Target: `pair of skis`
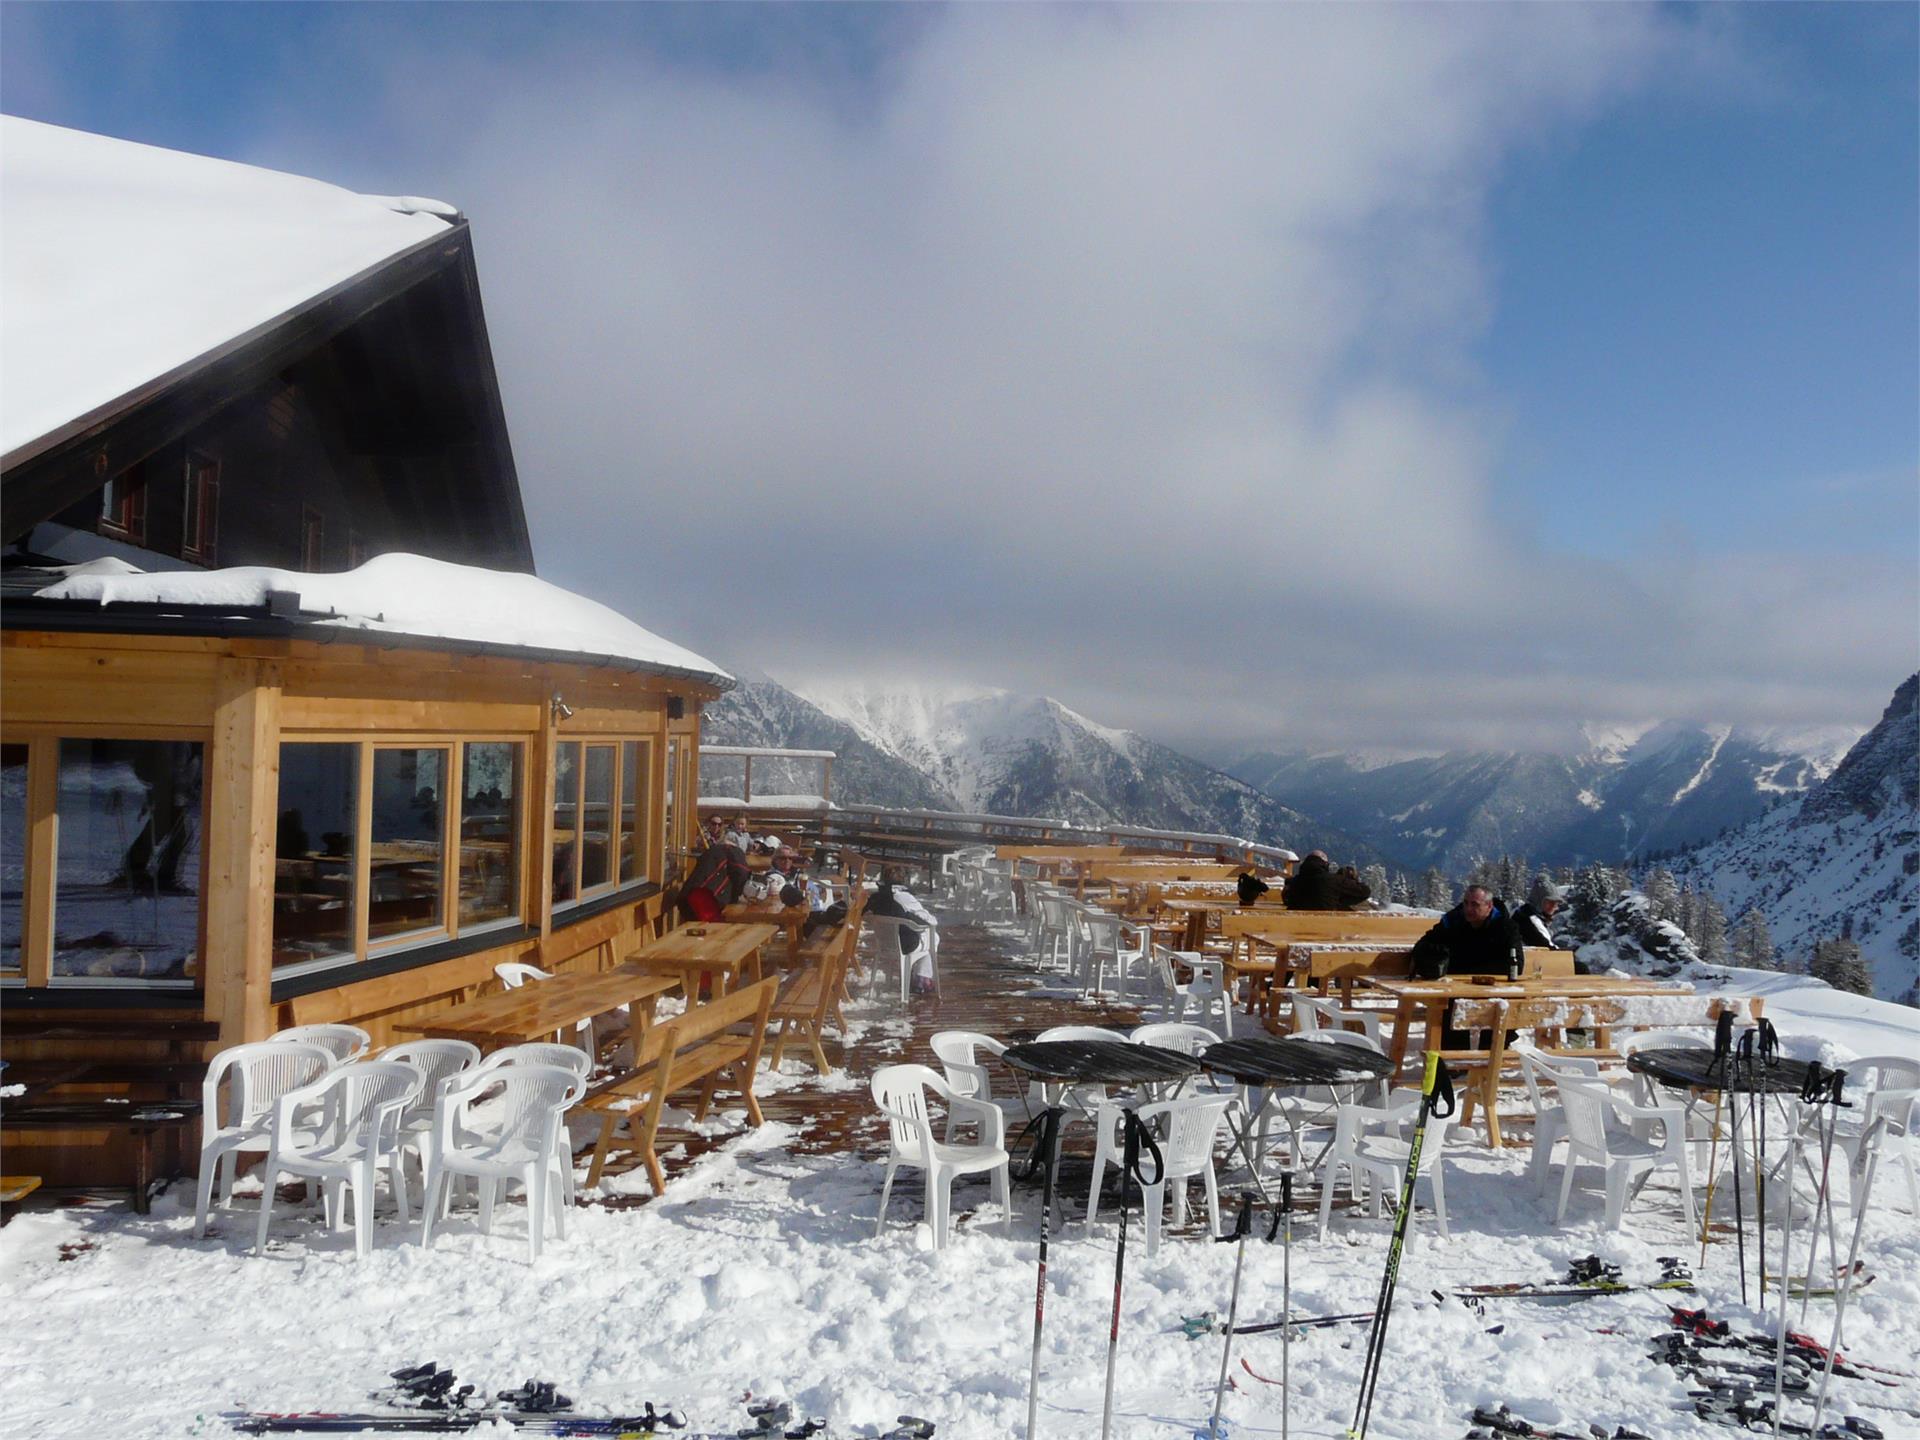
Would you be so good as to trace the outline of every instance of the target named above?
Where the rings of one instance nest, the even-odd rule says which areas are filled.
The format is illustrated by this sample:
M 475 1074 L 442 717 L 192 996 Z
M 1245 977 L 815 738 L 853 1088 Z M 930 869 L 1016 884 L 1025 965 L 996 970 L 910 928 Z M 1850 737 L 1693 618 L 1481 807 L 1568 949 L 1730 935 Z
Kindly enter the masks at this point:
M 810 1421 L 797 1428 L 752 1428 L 724 1431 L 690 1431 L 674 1412 L 659 1412 L 649 1405 L 641 1415 L 589 1416 L 570 1414 L 530 1414 L 490 1409 L 454 1409 L 414 1413 L 330 1412 L 273 1413 L 257 1412 L 225 1417 L 234 1429 L 245 1434 L 353 1434 L 358 1433 L 463 1434 L 485 1424 L 503 1421 L 528 1436 L 579 1437 L 618 1437 L 635 1440 L 639 1437 L 672 1436 L 676 1440 L 758 1440 L 762 1436 L 812 1436 L 825 1428 Z M 932 1440 L 934 1422 L 902 1415 L 901 1422 L 881 1440 Z

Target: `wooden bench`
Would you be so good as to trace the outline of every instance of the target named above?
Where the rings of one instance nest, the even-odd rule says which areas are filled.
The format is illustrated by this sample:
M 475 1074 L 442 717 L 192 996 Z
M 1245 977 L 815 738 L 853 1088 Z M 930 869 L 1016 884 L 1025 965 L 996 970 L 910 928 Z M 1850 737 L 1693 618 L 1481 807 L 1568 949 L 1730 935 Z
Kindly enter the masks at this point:
M 42 1185 L 40 1176 L 0 1176 L 0 1225 L 10 1218 L 18 1204 Z
M 591 1089 L 581 1105 L 601 1116 L 588 1182 L 597 1186 L 624 1120 L 629 1147 L 639 1151 L 656 1194 L 664 1193 L 665 1178 L 656 1153 L 656 1138 L 667 1097 L 698 1084 L 701 1088 L 694 1120 L 704 1119 L 723 1080 L 743 1096 L 752 1125 L 764 1123 L 753 1086 L 778 981 L 767 979 L 741 988 L 708 1004 L 692 1006 L 680 1017 L 652 1026 L 637 1042 L 634 1068 Z M 634 1131 L 634 1117 L 639 1116 L 640 1128 Z
M 844 1035 L 846 1022 L 837 1010 L 863 924 L 863 899 L 845 922 L 820 936 L 810 962 L 787 982 L 769 1017 L 779 1025 L 770 1062 L 771 1069 L 779 1071 L 789 1039 L 797 1034 L 808 1043 L 818 1074 L 827 1075 L 834 1071 L 821 1044 L 828 1012 L 833 1011 Z
M 134 1140 L 135 1170 L 132 1194 L 133 1212 L 144 1215 L 149 1211 L 151 1189 L 155 1179 L 154 1150 L 160 1137 L 180 1137 L 200 1118 L 200 1100 L 52 1100 L 8 1104 L 0 1118 L 0 1126 L 6 1129 L 67 1130 L 126 1130 Z

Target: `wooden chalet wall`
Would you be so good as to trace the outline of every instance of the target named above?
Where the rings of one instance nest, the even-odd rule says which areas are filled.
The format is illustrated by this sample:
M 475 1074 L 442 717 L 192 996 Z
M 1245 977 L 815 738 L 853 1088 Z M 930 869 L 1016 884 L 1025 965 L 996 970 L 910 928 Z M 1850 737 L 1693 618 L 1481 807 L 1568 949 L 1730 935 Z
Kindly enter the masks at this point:
M 164 1021 L 203 1017 L 220 1028 L 195 1057 L 299 1023 L 342 1021 L 363 1025 L 380 1045 L 400 1039 L 393 1026 L 493 983 L 494 964 L 520 959 L 554 970 L 609 966 L 662 926 L 665 891 L 677 880 L 694 816 L 699 706 L 717 692 L 704 686 L 614 669 L 361 644 L 11 630 L 0 636 L 0 733 L 31 751 L 21 983 L 0 990 L 9 1014 L 114 1022 L 109 1035 L 8 1040 L 0 1024 L 7 1059 L 174 1059 L 152 1032 Z M 426 947 L 416 962 L 405 947 L 369 951 L 365 890 L 358 903 L 356 960 L 289 980 L 274 976 L 273 945 L 280 745 L 305 740 L 450 746 L 469 740 L 524 742 L 519 825 L 520 924 L 480 948 L 464 948 L 458 936 Z M 138 986 L 64 988 L 51 977 L 57 825 L 50 822 L 62 738 L 190 740 L 204 743 L 199 974 L 193 995 L 157 995 Z M 555 745 L 596 739 L 645 745 L 644 880 L 554 914 L 552 903 Z M 47 1131 L 8 1136 L 22 1168 L 54 1182 L 118 1178 L 127 1161 L 103 1136 Z M 673 834 L 665 834 L 669 742 L 678 768 Z M 361 814 L 366 814 L 371 766 L 359 765 Z M 458 884 L 441 891 L 448 916 L 458 916 Z M 684 717 L 669 719 L 669 702 L 678 696 Z M 563 717 L 551 700 L 558 693 L 572 713 Z

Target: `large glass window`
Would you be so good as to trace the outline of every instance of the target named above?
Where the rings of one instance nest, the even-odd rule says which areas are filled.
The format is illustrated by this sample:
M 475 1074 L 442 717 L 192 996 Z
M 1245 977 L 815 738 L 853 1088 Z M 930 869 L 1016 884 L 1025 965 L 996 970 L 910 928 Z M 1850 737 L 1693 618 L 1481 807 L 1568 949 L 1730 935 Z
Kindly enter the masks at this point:
M 463 930 L 516 918 L 519 913 L 519 802 L 523 746 L 514 743 L 472 742 L 464 746 L 460 843 L 459 922 Z
M 575 900 L 578 895 L 577 881 L 579 837 L 580 755 L 582 747 L 579 742 L 560 742 L 555 746 L 554 805 L 552 832 L 552 902 L 555 907 Z
M 58 825 L 52 969 L 54 977 L 168 980 L 186 980 L 198 971 L 201 885 L 202 745 L 196 742 L 69 739 L 60 741 L 57 804 Z
M 619 880 L 623 884 L 645 880 L 644 840 L 651 746 L 627 740 L 621 747 L 621 794 L 619 836 Z
M 614 777 L 615 745 L 585 745 L 582 821 L 581 892 L 586 893 L 610 883 L 613 877 Z
M 436 748 L 377 748 L 373 754 L 369 861 L 368 936 L 371 944 L 400 935 L 446 928 L 444 888 L 447 750 Z
M 0 974 L 15 975 L 21 974 L 27 842 L 27 798 L 29 747 L 22 744 L 0 745 Z
M 276 966 L 351 955 L 355 949 L 354 904 L 358 826 L 358 745 L 349 743 L 285 743 L 281 745 L 272 957 Z

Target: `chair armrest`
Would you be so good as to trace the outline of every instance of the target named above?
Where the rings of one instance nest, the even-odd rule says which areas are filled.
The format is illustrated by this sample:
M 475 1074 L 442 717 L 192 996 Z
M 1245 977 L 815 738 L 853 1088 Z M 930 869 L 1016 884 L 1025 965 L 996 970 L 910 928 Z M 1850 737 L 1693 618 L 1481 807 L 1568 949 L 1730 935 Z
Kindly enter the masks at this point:
M 970 1117 L 979 1124 L 983 1142 L 990 1142 L 994 1148 L 1004 1148 L 1005 1114 L 996 1105 L 962 1096 L 952 1095 L 947 1100 L 950 1112 L 957 1118 Z
M 1605 1098 L 1616 1114 L 1626 1121 L 1659 1123 L 1663 1126 L 1680 1126 L 1683 1134 L 1686 1121 L 1685 1110 L 1680 1104 L 1671 1102 L 1653 1106 L 1636 1105 L 1610 1091 L 1605 1093 Z

